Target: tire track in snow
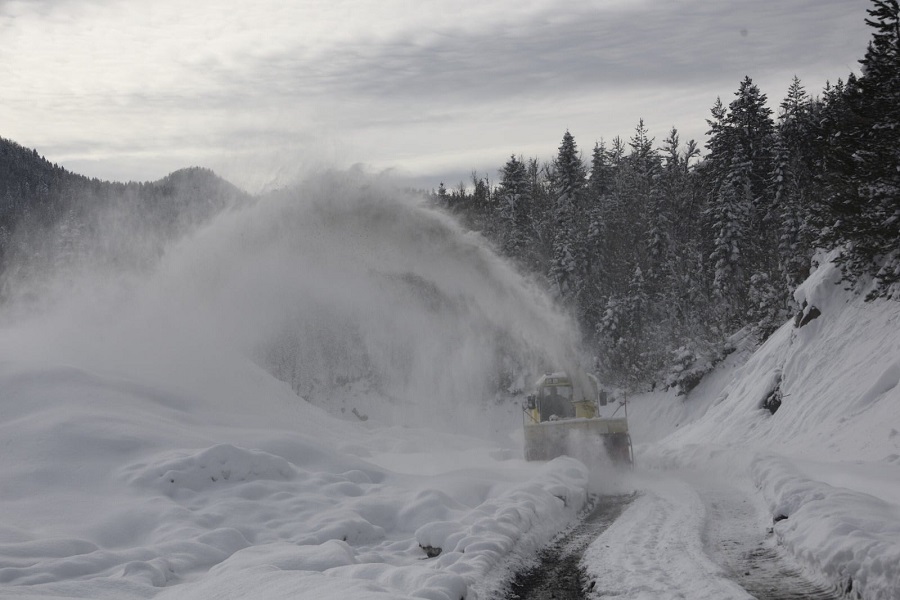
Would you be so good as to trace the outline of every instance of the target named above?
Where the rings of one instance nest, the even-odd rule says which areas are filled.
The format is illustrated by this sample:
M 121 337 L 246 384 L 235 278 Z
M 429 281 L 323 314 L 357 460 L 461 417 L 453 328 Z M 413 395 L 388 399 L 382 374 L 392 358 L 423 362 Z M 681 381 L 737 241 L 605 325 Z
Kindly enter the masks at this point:
M 618 600 L 695 600 L 702 598 L 725 600 L 840 600 L 841 592 L 810 580 L 767 532 L 765 519 L 754 505 L 750 494 L 703 474 L 684 472 L 666 474 L 657 472 L 644 483 L 641 495 L 603 497 L 586 520 L 541 553 L 539 566 L 518 575 L 504 598 L 508 600 L 561 600 L 614 598 Z
M 585 589 L 591 586 L 580 565 L 584 551 L 596 537 L 611 525 L 634 499 L 635 495 L 604 496 L 598 497 L 595 506 L 585 519 L 540 553 L 539 562 L 535 567 L 519 573 L 512 582 L 505 598 L 509 600 L 580 600 L 586 598 Z
M 737 489 L 716 486 L 702 490 L 701 496 L 706 506 L 707 516 L 703 537 L 710 554 L 732 579 L 758 600 L 838 600 L 844 596 L 838 591 L 808 579 L 788 555 L 776 543 L 771 531 L 766 529 L 749 499 Z
M 709 598 L 719 600 L 750 600 L 751 596 L 727 576 L 724 570 L 707 555 L 701 536 L 705 515 L 704 505 L 696 490 L 679 476 L 662 472 L 645 472 L 635 474 L 641 494 L 615 522 L 592 543 L 584 554 L 583 565 L 594 584 L 589 599 L 614 598 L 618 600 L 696 600 Z

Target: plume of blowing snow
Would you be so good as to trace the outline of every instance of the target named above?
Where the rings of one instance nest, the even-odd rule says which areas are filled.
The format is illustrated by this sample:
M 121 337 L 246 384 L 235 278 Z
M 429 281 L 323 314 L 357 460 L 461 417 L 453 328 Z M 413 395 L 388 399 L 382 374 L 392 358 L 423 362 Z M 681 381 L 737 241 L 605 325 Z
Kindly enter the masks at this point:
M 30 267 L 18 273 L 36 275 L 3 307 L 0 344 L 0 597 L 212 599 L 233 598 L 431 598 L 475 600 L 490 597 L 506 575 L 575 519 L 588 501 L 589 471 L 577 461 L 561 456 L 549 466 L 517 460 L 490 440 L 438 429 L 495 430 L 483 406 L 495 392 L 538 365 L 577 360 L 571 325 L 544 295 L 501 261 L 479 237 L 464 232 L 449 218 L 386 184 L 352 173 L 328 175 L 226 210 L 165 245 L 134 243 L 153 252 L 145 261 L 84 260 L 55 274 Z M 122 240 L 122 230 L 105 232 Z
M 478 411 L 500 389 L 524 388 L 541 369 L 573 367 L 578 361 L 575 328 L 544 293 L 498 257 L 478 235 L 466 232 L 451 218 L 398 191 L 388 182 L 354 172 L 327 174 L 222 213 L 201 228 L 168 245 L 154 269 L 130 277 L 103 269 L 79 269 L 79 285 L 61 288 L 51 308 L 16 326 L 5 339 L 25 353 L 155 381 L 160 378 L 209 391 L 213 381 L 226 381 L 229 364 L 249 358 L 309 400 L 332 411 L 393 423 L 438 425 L 477 430 Z

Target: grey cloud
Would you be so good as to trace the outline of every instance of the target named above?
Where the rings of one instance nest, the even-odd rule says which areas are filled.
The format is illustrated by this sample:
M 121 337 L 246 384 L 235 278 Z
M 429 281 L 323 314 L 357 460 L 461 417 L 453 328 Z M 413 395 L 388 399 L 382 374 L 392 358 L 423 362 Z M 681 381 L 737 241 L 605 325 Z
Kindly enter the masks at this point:
M 307 109 L 321 116 L 328 115 L 347 126 L 379 126 L 396 122 L 425 124 L 463 118 L 470 111 L 486 112 L 526 102 L 558 103 L 561 115 L 574 95 L 644 89 L 648 92 L 721 82 L 723 97 L 736 87 L 741 78 L 788 65 L 801 74 L 806 65 L 835 60 L 835 56 L 861 56 L 864 49 L 866 0 L 673 0 L 639 3 L 633 7 L 593 11 L 572 7 L 569 12 L 539 13 L 524 21 L 487 23 L 474 32 L 463 22 L 438 25 L 425 36 L 414 30 L 379 45 L 369 39 L 330 48 L 311 48 L 302 40 L 286 41 L 281 52 L 262 56 L 205 57 L 194 63 L 188 56 L 181 65 L 189 75 L 180 89 L 153 90 L 115 99 L 120 107 L 139 106 L 146 110 L 177 110 L 223 114 L 264 110 L 300 115 Z M 845 77 L 848 72 L 834 72 L 832 78 Z M 777 96 L 784 90 L 763 90 Z
M 216 52 L 186 52 L 170 65 L 151 65 L 179 75 L 138 88 L 109 86 L 98 92 L 47 91 L 47 98 L 12 93 L 4 104 L 9 114 L 28 114 L 34 101 L 49 118 L 43 123 L 45 140 L 55 140 L 56 151 L 74 155 L 88 147 L 92 157 L 131 154 L 134 161 L 176 146 L 181 155 L 209 156 L 219 149 L 251 150 L 261 147 L 315 147 L 321 136 L 345 136 L 356 160 L 405 161 L 436 154 L 461 165 L 477 166 L 467 153 L 502 146 L 492 170 L 511 153 L 538 142 L 552 152 L 563 127 L 572 127 L 577 136 L 626 134 L 641 115 L 652 125 L 704 128 L 703 120 L 718 93 L 725 100 L 745 74 L 759 81 L 792 70 L 802 77 L 814 67 L 834 78 L 846 76 L 864 52 L 869 33 L 864 21 L 868 0 L 652 0 L 617 9 L 589 10 L 568 2 L 564 10 L 478 23 L 474 28 L 460 14 L 458 22 L 437 21 L 428 31 L 406 31 L 386 41 L 358 38 L 342 45 L 314 46 L 303 39 L 276 39 L 263 53 L 229 52 L 228 39 L 221 39 Z M 779 88 L 764 87 L 774 105 L 790 83 L 788 74 Z M 72 143 L 62 147 L 60 136 L 71 131 Z M 166 31 L 160 31 L 155 43 L 167 44 Z M 443 169 L 434 159 L 425 170 Z M 75 0 L 44 1 L 49 6 Z M 53 155 L 52 148 L 43 143 L 41 150 Z
M 562 17 L 557 13 L 537 16 L 523 24 L 511 27 L 501 22 L 478 34 L 468 33 L 463 25 L 428 37 L 428 43 L 416 42 L 415 31 L 382 47 L 336 47 L 313 63 L 291 60 L 289 56 L 250 67 L 263 84 L 262 88 L 293 95 L 357 97 L 401 102 L 406 98 L 450 103 L 493 100 L 518 97 L 560 97 L 591 89 L 650 87 L 691 84 L 700 81 L 725 78 L 737 82 L 745 75 L 793 63 L 799 68 L 823 59 L 830 51 L 847 52 L 834 46 L 836 41 L 864 39 L 864 0 L 737 1 L 677 0 L 615 11 L 574 12 Z

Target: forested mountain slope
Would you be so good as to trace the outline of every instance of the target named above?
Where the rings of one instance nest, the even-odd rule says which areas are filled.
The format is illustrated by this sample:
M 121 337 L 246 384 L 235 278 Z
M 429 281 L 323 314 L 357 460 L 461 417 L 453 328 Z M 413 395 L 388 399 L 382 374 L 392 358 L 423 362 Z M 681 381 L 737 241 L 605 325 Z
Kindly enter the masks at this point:
M 742 80 L 731 101 L 716 99 L 711 110 L 705 154 L 693 139 L 683 145 L 675 128 L 663 142 L 650 138 L 642 119 L 630 139 L 595 143 L 588 168 L 570 131 L 564 134 L 555 159 L 550 164 L 513 155 L 501 169 L 496 187 L 488 177 L 473 174 L 472 182 L 449 190 L 441 183 L 433 199 L 494 242 L 500 251 L 529 271 L 579 319 L 588 348 L 599 358 L 598 369 L 605 378 L 636 390 L 662 385 L 689 391 L 701 375 L 733 349 L 736 333 L 762 340 L 800 309 L 791 294 L 817 264 L 816 252 L 837 249 L 845 285 L 858 291 L 866 286 L 868 297 L 900 297 L 900 9 L 895 1 L 874 0 L 867 21 L 874 33 L 858 74 L 853 73 L 812 97 L 796 77 L 776 110 L 749 76 Z
M 5 281 L 38 271 L 70 267 L 86 255 L 104 256 L 105 260 L 133 265 L 159 254 L 167 240 L 175 239 L 206 221 L 223 209 L 249 200 L 250 196 L 207 169 L 193 167 L 177 171 L 155 182 L 106 182 L 72 173 L 40 156 L 37 150 L 25 148 L 12 141 L 0 138 L 0 271 Z

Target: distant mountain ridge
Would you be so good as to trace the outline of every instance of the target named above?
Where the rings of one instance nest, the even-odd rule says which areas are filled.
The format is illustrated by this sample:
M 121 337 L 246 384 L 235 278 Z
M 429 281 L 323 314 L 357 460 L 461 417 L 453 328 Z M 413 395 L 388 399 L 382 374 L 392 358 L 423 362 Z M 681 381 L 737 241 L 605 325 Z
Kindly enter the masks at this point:
M 109 182 L 73 173 L 41 156 L 36 149 L 26 148 L 13 141 L 0 137 L 0 276 L 5 277 L 11 265 L 57 263 L 75 251 L 85 251 L 93 235 L 103 230 L 106 238 L 111 227 L 122 228 L 121 247 L 106 248 L 126 259 L 137 251 L 128 245 L 139 236 L 142 253 L 155 244 L 157 253 L 163 243 L 179 237 L 206 222 L 225 208 L 250 201 L 253 197 L 206 168 L 192 167 L 178 170 L 155 182 Z

